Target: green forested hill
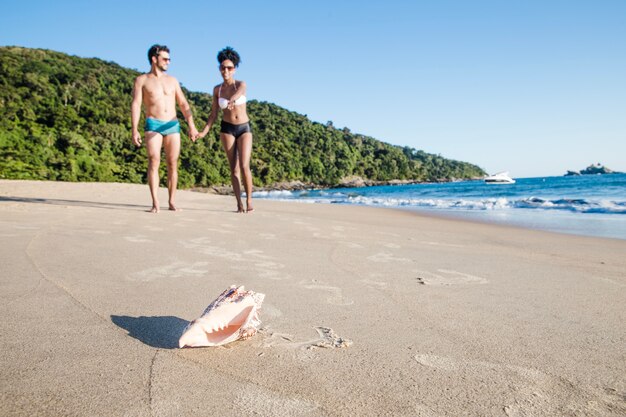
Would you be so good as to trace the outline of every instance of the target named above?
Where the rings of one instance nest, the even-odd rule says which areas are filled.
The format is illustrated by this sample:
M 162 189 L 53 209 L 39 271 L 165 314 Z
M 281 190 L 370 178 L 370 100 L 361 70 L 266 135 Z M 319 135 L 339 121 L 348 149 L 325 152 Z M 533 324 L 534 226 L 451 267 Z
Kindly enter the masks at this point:
M 0 46 L 0 178 L 75 181 L 143 182 L 147 165 L 145 149 L 137 149 L 132 145 L 130 131 L 130 105 L 133 82 L 138 73 L 110 62 L 76 57 L 52 51 Z M 254 148 L 251 162 L 255 185 L 259 186 L 294 180 L 326 186 L 338 185 L 342 178 L 357 176 L 374 181 L 403 180 L 429 181 L 478 177 L 486 174 L 478 166 L 451 160 L 410 148 L 393 146 L 365 136 L 334 128 L 331 124 L 315 123 L 301 115 L 267 102 L 249 101 L 248 110 L 254 129 Z M 179 179 L 181 188 L 197 186 L 202 187 L 230 183 L 227 161 L 219 143 L 218 122 L 209 135 L 193 144 L 184 136 L 182 148 Z M 209 94 L 184 91 L 193 108 L 197 126 L 202 127 L 209 113 L 211 98 Z M 180 114 L 185 134 L 187 129 Z

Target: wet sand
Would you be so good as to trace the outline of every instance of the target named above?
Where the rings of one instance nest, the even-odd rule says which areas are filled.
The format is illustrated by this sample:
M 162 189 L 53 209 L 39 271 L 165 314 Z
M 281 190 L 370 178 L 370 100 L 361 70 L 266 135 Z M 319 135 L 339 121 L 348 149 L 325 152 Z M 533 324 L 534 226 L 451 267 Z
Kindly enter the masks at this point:
M 236 214 L 234 198 L 180 190 L 177 201 L 183 212 L 167 212 L 167 190 L 160 190 L 162 212 L 149 215 L 149 193 L 146 185 L 12 181 L 0 180 L 0 289 L 0 415 L 178 416 L 185 415 L 343 416 L 347 415 L 432 416 L 626 415 L 626 241 L 566 235 L 432 217 L 403 211 L 361 207 L 288 203 L 256 200 L 254 214 Z M 176 349 L 178 338 L 189 320 L 195 319 L 218 294 L 233 283 L 267 295 L 260 316 L 263 326 L 252 339 L 217 348 Z

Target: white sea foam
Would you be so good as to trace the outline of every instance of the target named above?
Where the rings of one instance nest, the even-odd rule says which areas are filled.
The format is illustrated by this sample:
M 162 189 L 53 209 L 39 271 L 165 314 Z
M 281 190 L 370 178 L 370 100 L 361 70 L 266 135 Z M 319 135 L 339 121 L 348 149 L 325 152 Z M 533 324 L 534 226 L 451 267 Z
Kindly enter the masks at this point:
M 488 210 L 509 209 L 514 207 L 514 203 L 505 198 L 493 198 L 481 200 L 463 199 L 428 199 L 396 198 L 367 197 L 359 196 L 357 197 L 349 197 L 345 203 L 374 206 L 393 207 L 409 207 L 422 208 L 445 209 L 478 210 Z
M 617 214 L 626 214 L 626 202 L 619 202 L 601 199 L 600 200 L 586 199 L 568 199 L 546 200 L 540 198 L 532 197 L 530 198 L 518 200 L 514 202 L 514 208 L 536 209 L 555 210 L 563 210 L 581 213 L 594 213 Z
M 268 198 L 273 199 L 289 197 L 294 197 L 294 193 L 292 191 L 286 190 L 273 190 L 269 191 L 261 191 L 253 192 L 253 197 L 260 198 Z
M 567 199 L 547 200 L 534 197 L 519 199 L 511 199 L 503 197 L 497 198 L 475 199 L 396 198 L 392 197 L 349 196 L 343 193 L 329 193 L 323 192 L 308 196 L 291 192 L 279 191 L 255 193 L 255 197 L 284 201 L 294 201 L 310 203 L 341 204 L 347 204 L 386 207 L 456 210 L 467 210 L 472 211 L 525 209 L 562 210 L 581 213 L 626 214 L 626 202 L 619 202 L 607 200 Z

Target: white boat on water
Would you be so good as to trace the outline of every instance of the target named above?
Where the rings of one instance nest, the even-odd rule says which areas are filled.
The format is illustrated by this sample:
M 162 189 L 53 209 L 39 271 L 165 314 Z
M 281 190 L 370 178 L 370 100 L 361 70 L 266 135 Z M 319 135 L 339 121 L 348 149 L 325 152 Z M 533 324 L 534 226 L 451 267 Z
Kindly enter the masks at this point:
M 485 177 L 484 182 L 490 184 L 514 184 L 515 180 L 510 177 L 508 171 L 506 172 L 502 172 L 498 173 Z

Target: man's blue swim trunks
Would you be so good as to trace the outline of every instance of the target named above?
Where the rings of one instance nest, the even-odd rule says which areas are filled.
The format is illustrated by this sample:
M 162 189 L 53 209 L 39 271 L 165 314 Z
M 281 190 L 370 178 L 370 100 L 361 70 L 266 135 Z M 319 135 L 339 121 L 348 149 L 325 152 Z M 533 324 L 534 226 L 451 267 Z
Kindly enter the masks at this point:
M 151 118 L 146 118 L 145 131 L 155 132 L 159 133 L 164 136 L 177 133 L 180 133 L 180 125 L 178 120 L 165 121 L 157 119 Z

